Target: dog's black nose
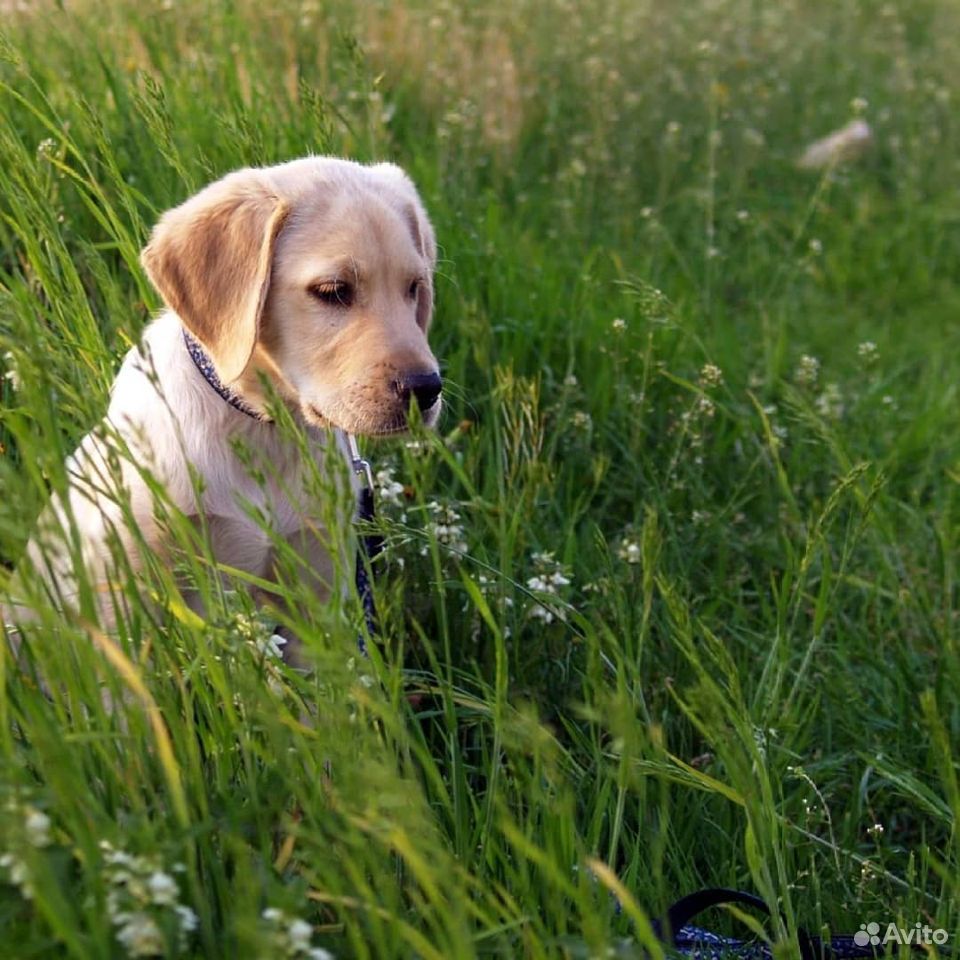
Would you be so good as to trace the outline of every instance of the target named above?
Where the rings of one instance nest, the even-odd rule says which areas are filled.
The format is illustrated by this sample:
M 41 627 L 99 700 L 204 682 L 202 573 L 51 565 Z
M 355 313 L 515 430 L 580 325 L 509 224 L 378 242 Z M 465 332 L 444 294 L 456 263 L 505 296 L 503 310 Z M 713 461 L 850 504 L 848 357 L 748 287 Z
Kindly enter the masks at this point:
M 421 412 L 426 412 L 434 406 L 442 390 L 442 382 L 438 373 L 430 373 L 426 374 L 417 374 L 405 376 L 398 381 L 398 389 L 405 406 L 409 406 L 411 394 L 415 397 L 418 406 Z

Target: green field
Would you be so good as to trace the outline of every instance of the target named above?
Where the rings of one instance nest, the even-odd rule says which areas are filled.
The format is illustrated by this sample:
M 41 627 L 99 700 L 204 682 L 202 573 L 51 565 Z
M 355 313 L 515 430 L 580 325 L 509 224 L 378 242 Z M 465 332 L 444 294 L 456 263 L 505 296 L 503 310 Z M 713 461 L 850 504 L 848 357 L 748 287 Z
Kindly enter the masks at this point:
M 389 561 L 380 583 L 385 635 L 369 662 L 355 655 L 356 608 L 322 608 L 293 580 L 283 584 L 318 667 L 304 677 L 261 653 L 267 626 L 241 590 L 221 590 L 204 550 L 170 517 L 193 559 L 180 574 L 208 595 L 209 622 L 186 615 L 172 573 L 158 564 L 118 585 L 128 612 L 112 634 L 40 600 L 22 661 L 0 656 L 0 935 L 3 957 L 388 958 L 657 956 L 647 925 L 676 897 L 706 884 L 752 889 L 781 914 L 768 928 L 779 958 L 797 957 L 796 928 L 853 932 L 866 922 L 931 925 L 960 936 L 960 128 L 960 9 L 945 0 L 688 0 L 477 0 L 202 2 L 0 3 L 0 558 L 7 578 L 45 500 L 64 483 L 63 459 L 102 416 L 117 365 L 159 303 L 137 256 L 157 215 L 228 170 L 320 153 L 401 163 L 419 186 L 441 244 L 432 342 L 446 377 L 447 410 L 436 434 L 364 446 L 380 476 Z M 858 117 L 871 124 L 875 143 L 859 160 L 806 171 L 795 164 L 806 144 Z

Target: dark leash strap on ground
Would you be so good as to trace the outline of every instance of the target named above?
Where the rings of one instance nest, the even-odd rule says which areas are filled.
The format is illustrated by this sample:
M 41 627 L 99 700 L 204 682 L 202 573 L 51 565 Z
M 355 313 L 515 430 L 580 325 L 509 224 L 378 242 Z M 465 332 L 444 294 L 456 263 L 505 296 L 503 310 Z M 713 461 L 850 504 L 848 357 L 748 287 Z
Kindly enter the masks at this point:
M 694 918 L 708 908 L 726 904 L 737 904 L 756 908 L 769 916 L 769 911 L 764 901 L 757 896 L 741 891 L 719 888 L 706 888 L 681 898 L 670 907 L 663 918 L 653 923 L 654 930 L 666 947 L 694 960 L 723 960 L 728 957 L 737 960 L 772 960 L 773 952 L 766 942 L 722 936 L 690 923 Z M 885 952 L 883 945 L 872 943 L 870 935 L 863 931 L 854 935 L 833 935 L 829 937 L 816 937 L 799 928 L 798 939 L 802 960 L 853 960 L 857 958 L 874 958 L 883 956 Z M 921 944 L 910 944 L 915 949 L 923 949 Z

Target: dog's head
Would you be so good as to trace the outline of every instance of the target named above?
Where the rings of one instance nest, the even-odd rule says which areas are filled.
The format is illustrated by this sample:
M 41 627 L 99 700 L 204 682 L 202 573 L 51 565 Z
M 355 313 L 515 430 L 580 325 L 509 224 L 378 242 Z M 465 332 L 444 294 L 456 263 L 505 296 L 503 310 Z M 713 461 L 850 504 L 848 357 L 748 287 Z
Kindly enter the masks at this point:
M 284 398 L 297 407 L 308 423 L 337 426 L 351 433 L 384 434 L 405 430 L 411 403 L 415 403 L 428 426 L 436 422 L 442 401 L 439 368 L 425 337 L 432 314 L 436 248 L 433 231 L 414 186 L 404 172 L 392 164 L 363 165 L 329 158 L 309 158 L 269 168 L 240 170 L 223 178 L 162 217 L 141 257 L 148 274 L 165 301 L 211 357 L 221 381 L 256 403 L 260 398 L 259 378 L 264 374 Z

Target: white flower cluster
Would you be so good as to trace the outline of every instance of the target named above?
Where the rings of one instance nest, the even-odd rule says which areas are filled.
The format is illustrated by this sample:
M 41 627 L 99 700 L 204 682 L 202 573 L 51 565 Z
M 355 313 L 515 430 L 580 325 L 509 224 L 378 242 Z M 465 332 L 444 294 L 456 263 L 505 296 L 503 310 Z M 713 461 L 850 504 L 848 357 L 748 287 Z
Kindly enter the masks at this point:
M 527 580 L 527 587 L 538 597 L 533 601 L 528 614 L 549 624 L 557 620 L 566 620 L 566 612 L 559 601 L 562 588 L 570 585 L 569 571 L 554 559 L 552 552 L 533 553 L 532 558 L 536 573 Z
M 629 564 L 633 565 L 640 564 L 642 560 L 642 545 L 638 540 L 632 537 L 625 537 L 622 541 L 617 552 L 619 558 Z
M 289 642 L 281 635 L 274 632 L 274 628 L 260 611 L 250 614 L 244 611 L 239 592 L 234 590 L 224 590 L 223 597 L 228 612 L 227 631 L 249 648 L 267 667 L 272 669 L 275 663 L 283 661 L 283 647 Z
M 20 390 L 21 380 L 15 361 L 14 355 L 9 351 L 4 353 L 2 358 L 7 369 L 3 375 L 3 379 L 9 382 L 14 391 Z
M 821 394 L 817 397 L 815 405 L 818 412 L 827 419 L 838 420 L 843 417 L 845 410 L 845 404 L 839 385 L 831 382 L 826 384 Z
M 800 358 L 794 377 L 797 384 L 811 387 L 815 386 L 818 382 L 820 370 L 820 362 L 816 357 L 804 354 Z
M 857 354 L 861 361 L 867 366 L 875 364 L 879 358 L 879 352 L 876 343 L 869 340 L 860 343 L 857 348 Z
M 178 948 L 185 951 L 190 934 L 197 928 L 198 920 L 194 910 L 179 902 L 179 887 L 173 876 L 163 870 L 157 858 L 133 855 L 115 848 L 105 840 L 99 845 L 103 853 L 103 877 L 107 888 L 107 913 L 116 930 L 116 938 L 130 957 L 151 957 L 164 954 L 168 948 L 162 928 L 170 925 L 171 917 L 178 934 Z M 183 865 L 175 864 L 172 871 L 183 872 Z
M 393 468 L 388 466 L 377 471 L 375 479 L 379 501 L 384 504 L 395 506 L 402 506 L 404 502 L 404 485 L 396 480 L 393 475 Z
M 301 919 L 291 917 L 279 909 L 271 907 L 264 910 L 262 916 L 270 928 L 269 934 L 271 946 L 275 950 L 269 954 L 270 960 L 280 957 L 289 958 L 307 958 L 307 960 L 334 960 L 333 955 L 325 949 L 311 946 L 311 942 L 313 930 L 310 924 Z
M 281 661 L 283 660 L 283 654 L 282 647 L 287 644 L 288 640 L 275 632 L 268 637 L 259 636 L 254 642 L 255 649 L 263 658 Z
M 426 507 L 433 515 L 434 519 L 427 523 L 426 530 L 442 546 L 456 553 L 467 553 L 468 547 L 465 538 L 460 513 L 451 505 L 432 500 Z M 429 546 L 425 545 L 420 552 L 425 556 L 429 551 Z
M 572 413 L 571 420 L 571 424 L 576 430 L 583 431 L 588 431 L 592 425 L 592 417 L 588 412 L 581 410 L 576 410 Z
M 709 362 L 704 364 L 700 372 L 699 380 L 699 384 L 702 388 L 707 389 L 718 387 L 723 383 L 723 374 L 721 369 L 715 364 Z
M 269 636 L 270 632 L 265 623 L 256 615 L 252 616 L 242 612 L 237 612 L 232 618 L 229 626 L 241 640 L 250 644 L 258 649 L 262 649 L 262 642 Z
M 13 800 L 7 803 L 7 809 L 11 814 L 23 816 L 23 829 L 21 835 L 30 846 L 39 849 L 49 846 L 52 841 L 50 833 L 51 821 L 45 813 L 27 804 L 22 805 Z M 0 868 L 7 871 L 10 883 L 19 888 L 23 899 L 33 900 L 34 890 L 30 870 L 26 861 L 17 853 L 9 851 L 0 856 Z

